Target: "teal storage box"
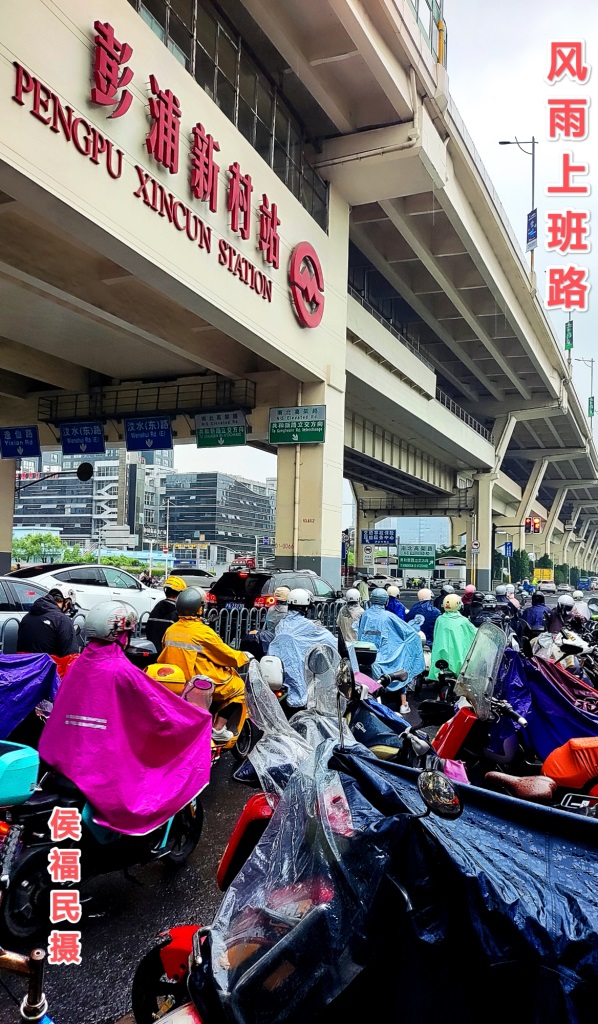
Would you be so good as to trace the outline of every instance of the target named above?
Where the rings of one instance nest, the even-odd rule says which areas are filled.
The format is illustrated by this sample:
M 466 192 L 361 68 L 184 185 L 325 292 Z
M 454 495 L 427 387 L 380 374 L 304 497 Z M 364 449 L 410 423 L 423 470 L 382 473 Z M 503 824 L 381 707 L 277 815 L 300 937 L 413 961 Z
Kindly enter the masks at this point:
M 0 807 L 7 807 L 22 803 L 32 795 L 37 781 L 39 769 L 39 755 L 37 751 L 30 747 L 6 741 L 0 741 Z

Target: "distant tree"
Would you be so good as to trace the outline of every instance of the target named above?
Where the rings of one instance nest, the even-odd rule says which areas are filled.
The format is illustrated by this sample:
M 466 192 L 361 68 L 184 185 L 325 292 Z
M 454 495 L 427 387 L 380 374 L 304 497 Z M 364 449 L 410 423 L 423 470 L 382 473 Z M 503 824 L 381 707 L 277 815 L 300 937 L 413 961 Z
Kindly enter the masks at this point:
M 545 569 L 549 569 L 553 568 L 553 561 L 546 553 L 537 560 L 536 564 L 537 568 Z
M 49 532 L 28 534 L 13 541 L 12 556 L 14 561 L 31 563 L 38 562 L 51 562 L 61 557 L 63 549 L 60 538 Z

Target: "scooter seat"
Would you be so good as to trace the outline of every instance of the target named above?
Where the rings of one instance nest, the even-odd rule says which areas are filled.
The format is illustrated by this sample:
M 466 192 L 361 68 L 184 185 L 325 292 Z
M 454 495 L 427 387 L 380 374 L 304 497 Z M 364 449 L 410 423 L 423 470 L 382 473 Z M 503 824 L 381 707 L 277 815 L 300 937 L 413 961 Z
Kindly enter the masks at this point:
M 494 786 L 505 789 L 512 795 L 520 799 L 536 802 L 545 803 L 551 803 L 557 788 L 557 783 L 552 779 L 545 776 L 530 776 L 518 777 L 494 771 L 486 774 L 485 779 Z

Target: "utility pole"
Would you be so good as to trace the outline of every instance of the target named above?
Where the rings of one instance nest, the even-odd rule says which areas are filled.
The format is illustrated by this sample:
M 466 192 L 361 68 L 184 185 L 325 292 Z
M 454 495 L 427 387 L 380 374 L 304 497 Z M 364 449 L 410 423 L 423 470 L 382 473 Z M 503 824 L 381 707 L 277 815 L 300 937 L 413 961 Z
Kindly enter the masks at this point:
M 588 418 L 590 422 L 590 428 L 592 439 L 593 437 L 594 400 L 593 378 L 594 374 L 594 367 L 595 359 L 593 358 L 585 359 L 576 357 L 576 361 L 584 363 L 584 365 L 589 366 L 590 370 L 590 396 L 588 402 Z

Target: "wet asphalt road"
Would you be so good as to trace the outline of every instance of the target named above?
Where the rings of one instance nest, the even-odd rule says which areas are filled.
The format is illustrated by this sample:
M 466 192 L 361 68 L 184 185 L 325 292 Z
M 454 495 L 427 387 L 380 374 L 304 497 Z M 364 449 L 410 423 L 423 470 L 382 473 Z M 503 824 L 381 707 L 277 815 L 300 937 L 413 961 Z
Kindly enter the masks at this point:
M 96 880 L 86 888 L 85 895 L 94 895 L 93 907 L 85 907 L 81 925 L 83 966 L 48 967 L 46 989 L 51 1015 L 58 1024 L 113 1024 L 129 1010 L 132 977 L 139 960 L 153 945 L 158 932 L 177 924 L 210 923 L 221 899 L 215 880 L 217 864 L 240 812 L 252 790 L 230 778 L 236 766 L 231 754 L 226 754 L 212 774 L 210 786 L 202 795 L 205 818 L 203 834 L 192 858 L 186 867 L 177 873 L 170 874 L 159 863 L 136 869 L 132 873 L 143 884 L 134 885 L 117 872 Z M 0 989 L 0 1024 L 16 1024 L 19 1012 L 4 990 Z M 22 995 L 24 991 L 18 981 L 8 981 L 14 993 Z

